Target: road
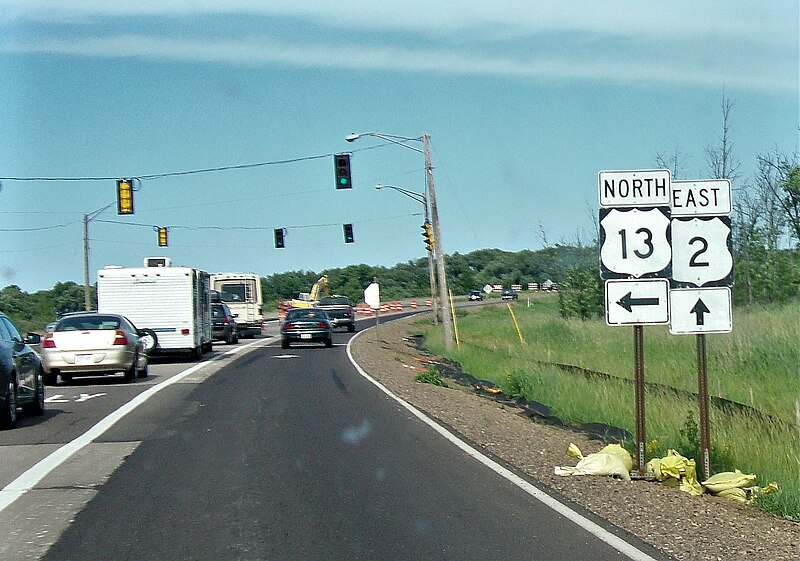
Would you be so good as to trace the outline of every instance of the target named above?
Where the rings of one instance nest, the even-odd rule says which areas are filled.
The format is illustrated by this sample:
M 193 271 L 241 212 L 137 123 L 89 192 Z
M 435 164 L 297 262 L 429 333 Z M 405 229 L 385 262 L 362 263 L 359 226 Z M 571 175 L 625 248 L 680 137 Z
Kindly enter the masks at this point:
M 0 559 L 96 560 L 105 559 L 277 560 L 374 559 L 625 559 L 617 549 L 562 516 L 452 444 L 362 376 L 348 360 L 345 346 L 351 335 L 336 332 L 334 348 L 304 347 L 281 350 L 270 338 L 255 340 L 246 354 L 242 346 L 215 346 L 215 351 L 238 350 L 236 354 L 215 353 L 212 362 L 186 374 L 189 363 L 154 364 L 149 379 L 126 385 L 109 381 L 48 388 L 49 410 L 44 419 L 25 419 L 17 430 L 0 433 L 3 458 L 0 476 L 7 495 L 9 482 L 42 458 L 96 426 L 99 420 L 167 380 L 177 379 L 91 441 L 8 506 L 2 513 L 9 537 L 0 541 Z

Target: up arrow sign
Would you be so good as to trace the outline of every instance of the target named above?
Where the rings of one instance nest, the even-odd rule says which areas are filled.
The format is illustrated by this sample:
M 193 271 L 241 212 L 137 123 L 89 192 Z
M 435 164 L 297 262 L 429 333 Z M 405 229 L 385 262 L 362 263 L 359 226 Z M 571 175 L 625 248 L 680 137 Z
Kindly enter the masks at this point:
M 710 313 L 709 309 L 703 301 L 703 300 L 698 298 L 698 299 L 694 306 L 690 311 L 690 314 L 696 314 L 696 326 L 704 326 L 704 318 L 705 314 Z
M 632 297 L 632 292 L 628 292 L 616 303 L 631 313 L 634 306 L 658 306 L 661 302 L 658 297 L 652 297 L 636 298 Z
M 724 333 L 732 331 L 732 317 L 731 294 L 730 287 L 710 287 L 708 288 L 680 289 L 673 289 L 669 291 L 670 326 L 670 332 L 674 334 Z

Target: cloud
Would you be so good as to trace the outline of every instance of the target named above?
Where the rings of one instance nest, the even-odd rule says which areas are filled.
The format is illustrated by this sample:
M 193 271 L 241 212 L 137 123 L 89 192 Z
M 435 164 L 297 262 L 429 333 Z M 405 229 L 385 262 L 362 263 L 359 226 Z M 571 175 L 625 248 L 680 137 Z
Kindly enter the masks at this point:
M 289 66 L 408 72 L 425 72 L 466 75 L 501 75 L 527 78 L 588 80 L 649 86 L 661 84 L 684 85 L 717 88 L 722 84 L 734 88 L 796 91 L 797 85 L 790 67 L 783 73 L 775 73 L 774 68 L 764 65 L 745 69 L 718 64 L 703 65 L 694 58 L 668 57 L 658 60 L 650 56 L 635 57 L 631 53 L 611 54 L 607 51 L 572 53 L 549 52 L 545 49 L 514 53 L 442 46 L 417 47 L 395 44 L 385 46 L 368 44 L 348 45 L 299 41 L 288 43 L 268 38 L 221 39 L 212 40 L 173 39 L 144 35 L 116 35 L 70 40 L 55 38 L 32 40 L 22 43 L 3 42 L 0 46 L 0 52 L 39 53 L 98 58 L 138 58 L 156 60 L 203 62 L 237 65 L 284 65 Z
M 500 75 L 542 79 L 569 79 L 654 86 L 665 84 L 715 88 L 724 87 L 783 92 L 797 92 L 798 34 L 796 23 L 798 6 L 783 0 L 787 10 L 765 9 L 750 2 L 727 1 L 693 2 L 681 0 L 655 5 L 634 0 L 529 2 L 517 0 L 500 0 L 489 3 L 466 3 L 456 0 L 408 0 L 402 3 L 355 0 L 333 4 L 319 0 L 230 0 L 226 1 L 146 0 L 113 3 L 97 0 L 0 0 L 0 29 L 6 28 L 0 52 L 207 62 L 236 65 L 270 65 L 472 75 Z M 241 22 L 263 30 L 261 36 L 234 37 L 229 26 L 241 15 Z M 193 24 L 204 31 L 204 40 L 195 40 L 186 29 Z M 169 35 L 155 33 L 153 29 L 168 29 Z M 128 34 L 115 34 L 118 29 L 133 30 Z M 194 23 L 180 25 L 186 18 Z

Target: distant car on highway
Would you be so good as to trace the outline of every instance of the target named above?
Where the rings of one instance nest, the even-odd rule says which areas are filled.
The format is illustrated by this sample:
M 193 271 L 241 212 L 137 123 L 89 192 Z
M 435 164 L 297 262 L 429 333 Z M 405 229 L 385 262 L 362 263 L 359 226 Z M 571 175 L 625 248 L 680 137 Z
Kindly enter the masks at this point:
M 355 312 L 352 302 L 348 297 L 339 295 L 326 296 L 321 298 L 317 307 L 325 311 L 328 315 L 334 327 L 346 327 L 349 333 L 355 332 Z
M 224 340 L 228 344 L 234 344 L 238 342 L 238 326 L 235 315 L 226 304 L 220 302 L 212 304 L 212 339 L 216 341 Z
M 479 290 L 472 290 L 469 294 L 468 298 L 470 302 L 471 301 L 482 301 L 483 299 L 483 295 L 481 291 Z
M 502 301 L 503 300 L 516 300 L 518 299 L 518 295 L 515 289 L 504 289 L 501 294 Z
M 74 376 L 93 376 L 111 374 L 122 372 L 125 381 L 131 381 L 137 377 L 146 377 L 148 373 L 148 358 L 147 347 L 152 336 L 147 330 L 138 330 L 125 316 L 109 313 L 86 312 L 73 314 L 64 317 L 57 322 L 52 332 L 46 333 L 41 343 L 42 360 L 45 372 L 44 378 L 47 385 L 55 385 L 59 374 L 63 382 L 70 382 Z
M 321 342 L 327 347 L 332 347 L 332 322 L 324 310 L 317 308 L 292 308 L 287 311 L 285 319 L 280 325 L 281 343 L 283 349 L 289 348 L 292 343 Z
M 44 411 L 44 373 L 40 357 L 25 342 L 12 322 L 6 315 L 0 312 L 0 428 L 7 429 L 16 427 L 18 414 L 17 409 L 22 406 L 23 411 L 36 415 L 42 415 Z

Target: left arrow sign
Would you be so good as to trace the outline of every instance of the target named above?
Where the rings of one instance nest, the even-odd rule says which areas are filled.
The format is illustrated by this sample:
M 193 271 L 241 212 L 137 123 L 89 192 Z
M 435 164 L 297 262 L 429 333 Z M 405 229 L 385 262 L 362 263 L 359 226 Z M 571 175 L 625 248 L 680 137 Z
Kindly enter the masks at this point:
M 606 321 L 608 325 L 662 324 L 669 322 L 668 297 L 669 281 L 665 279 L 647 279 L 645 280 L 608 280 L 605 284 L 606 306 Z
M 629 292 L 616 303 L 624 308 L 631 313 L 634 306 L 658 306 L 660 303 L 660 299 L 656 297 L 654 298 L 636 298 L 632 297 L 632 292 Z

